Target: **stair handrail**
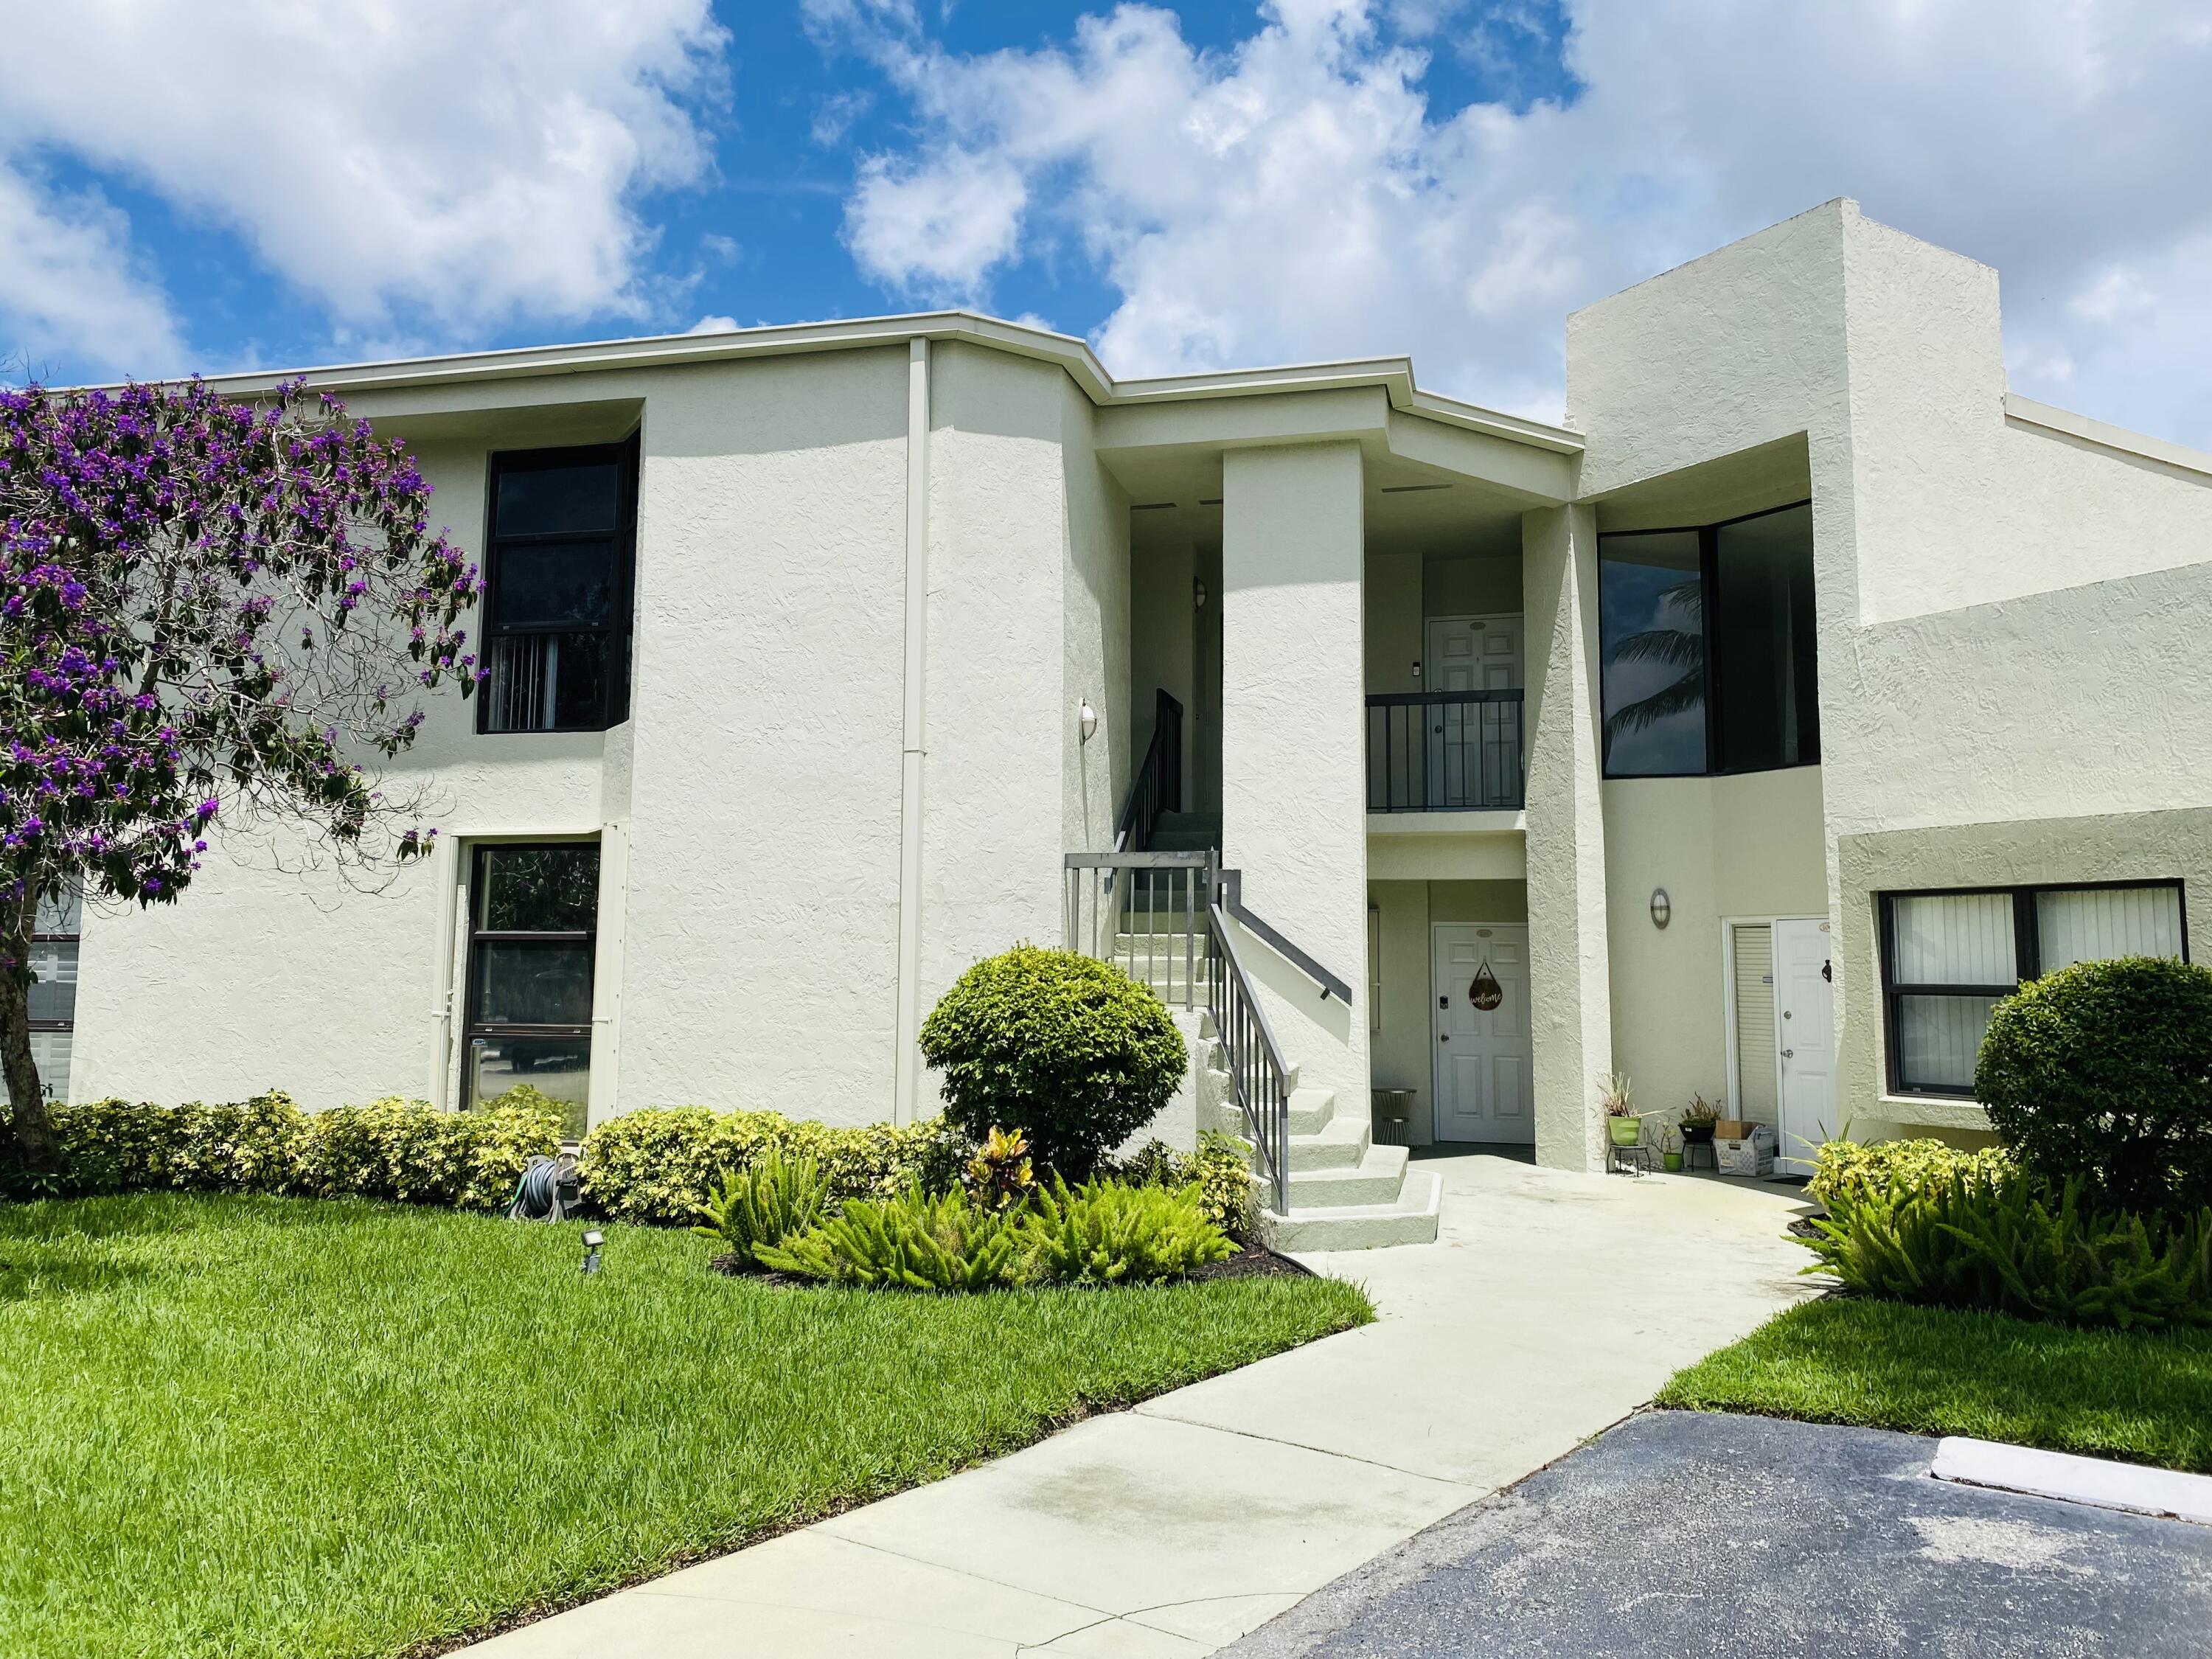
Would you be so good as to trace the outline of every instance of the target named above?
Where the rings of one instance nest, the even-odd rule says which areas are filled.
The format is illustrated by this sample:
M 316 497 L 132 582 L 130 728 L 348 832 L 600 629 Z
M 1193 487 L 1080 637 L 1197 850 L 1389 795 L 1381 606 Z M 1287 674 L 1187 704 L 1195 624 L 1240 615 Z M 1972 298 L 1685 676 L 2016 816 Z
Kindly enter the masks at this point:
M 1291 1076 L 1261 1002 L 1236 951 L 1218 890 L 1208 908 L 1207 1009 L 1225 1060 L 1232 1092 L 1273 1195 L 1275 1213 L 1286 1217 L 1290 1211 L 1288 1150 Z
M 1224 868 L 1220 872 L 1224 908 L 1237 921 L 1320 987 L 1323 1002 L 1333 994 L 1349 1007 L 1352 1000 L 1351 986 L 1241 902 L 1241 870 Z
M 1164 688 L 1156 688 L 1156 720 L 1151 740 L 1138 769 L 1116 824 L 1113 849 L 1117 852 L 1147 849 L 1158 818 L 1164 811 L 1181 810 L 1181 744 L 1182 705 Z
M 1065 854 L 1067 948 L 1115 964 L 1142 983 L 1154 984 L 1163 966 L 1169 983 L 1162 1000 L 1172 1000 L 1176 957 L 1182 957 L 1182 1003 L 1186 1010 L 1194 1010 L 1198 963 L 1205 923 L 1200 918 L 1217 889 L 1215 853 L 1211 850 L 1146 850 Z M 1115 879 L 1126 871 L 1133 878 L 1123 898 L 1114 897 Z M 1137 944 L 1144 940 L 1141 972 Z M 1091 923 L 1084 924 L 1087 894 Z M 1139 919 L 1145 923 L 1141 933 L 1133 926 Z

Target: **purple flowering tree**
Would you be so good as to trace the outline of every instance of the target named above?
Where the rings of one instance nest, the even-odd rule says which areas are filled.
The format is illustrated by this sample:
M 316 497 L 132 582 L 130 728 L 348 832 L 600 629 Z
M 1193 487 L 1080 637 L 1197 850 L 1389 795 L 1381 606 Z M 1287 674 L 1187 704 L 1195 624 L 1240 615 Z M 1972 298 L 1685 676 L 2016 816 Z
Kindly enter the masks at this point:
M 228 400 L 197 381 L 80 394 L 0 389 L 0 1046 L 18 1158 L 33 1171 L 52 1168 L 56 1151 L 29 1040 L 30 941 L 40 902 L 71 890 L 144 905 L 173 902 L 192 881 L 215 825 L 264 825 L 355 868 L 387 868 L 428 850 L 420 793 L 393 793 L 365 766 L 405 750 L 422 721 L 422 697 L 449 681 L 466 697 L 478 675 L 459 624 L 482 590 L 477 568 L 428 526 L 428 487 L 398 442 L 380 441 L 333 400 L 291 382 L 254 401 Z

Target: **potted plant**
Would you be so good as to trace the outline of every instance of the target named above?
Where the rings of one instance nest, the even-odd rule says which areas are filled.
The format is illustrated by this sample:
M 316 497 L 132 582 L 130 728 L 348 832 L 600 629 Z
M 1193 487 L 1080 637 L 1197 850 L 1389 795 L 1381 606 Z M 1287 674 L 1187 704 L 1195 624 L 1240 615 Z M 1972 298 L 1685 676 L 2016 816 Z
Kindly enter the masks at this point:
M 1715 1135 L 1715 1126 L 1720 1115 L 1720 1108 L 1699 1094 L 1694 1094 L 1691 1103 L 1682 1112 L 1679 1125 L 1679 1132 L 1684 1146 L 1711 1143 Z
M 1680 1172 L 1683 1167 L 1684 1155 L 1677 1130 L 1672 1127 L 1663 1129 L 1662 1161 L 1664 1169 L 1669 1172 Z
M 1631 1079 L 1625 1073 L 1607 1073 L 1598 1077 L 1598 1097 L 1607 1120 L 1612 1145 L 1626 1147 L 1639 1145 L 1642 1124 L 1632 1106 Z

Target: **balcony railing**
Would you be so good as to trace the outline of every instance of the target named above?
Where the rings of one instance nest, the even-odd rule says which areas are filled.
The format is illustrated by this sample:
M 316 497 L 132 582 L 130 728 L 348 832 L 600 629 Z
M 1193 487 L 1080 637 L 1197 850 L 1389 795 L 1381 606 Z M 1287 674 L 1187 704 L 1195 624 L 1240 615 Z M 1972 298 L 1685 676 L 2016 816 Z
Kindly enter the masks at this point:
M 1523 690 L 1514 689 L 1376 695 L 1366 697 L 1366 759 L 1370 812 L 1518 810 L 1523 806 Z

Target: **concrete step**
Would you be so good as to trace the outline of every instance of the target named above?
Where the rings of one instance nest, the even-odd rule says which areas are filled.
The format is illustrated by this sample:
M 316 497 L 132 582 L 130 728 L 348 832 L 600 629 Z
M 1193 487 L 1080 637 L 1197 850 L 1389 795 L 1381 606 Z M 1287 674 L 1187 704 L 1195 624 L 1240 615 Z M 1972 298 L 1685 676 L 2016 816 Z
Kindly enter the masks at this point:
M 1435 1243 L 1438 1234 L 1442 1180 L 1431 1171 L 1408 1170 L 1397 1200 L 1390 1203 L 1306 1211 L 1294 1206 L 1289 1217 L 1262 1209 L 1259 1220 L 1259 1231 L 1271 1248 L 1286 1251 L 1350 1250 Z
M 1305 1171 L 1354 1169 L 1361 1165 L 1371 1145 L 1370 1123 L 1355 1118 L 1333 1118 L 1314 1133 L 1293 1133 L 1288 1147 L 1288 1164 L 1294 1176 Z
M 1294 1087 L 1288 1100 L 1290 1133 L 1294 1136 L 1320 1133 L 1334 1119 L 1334 1091 L 1315 1086 Z
M 1395 1203 L 1402 1189 L 1407 1161 L 1407 1148 L 1370 1146 L 1356 1165 L 1299 1170 L 1294 1166 L 1289 1178 L 1291 1213 L 1293 1217 L 1310 1210 L 1355 1206 L 1389 1206 Z M 1255 1186 L 1264 1199 L 1270 1196 L 1264 1177 L 1255 1174 Z

